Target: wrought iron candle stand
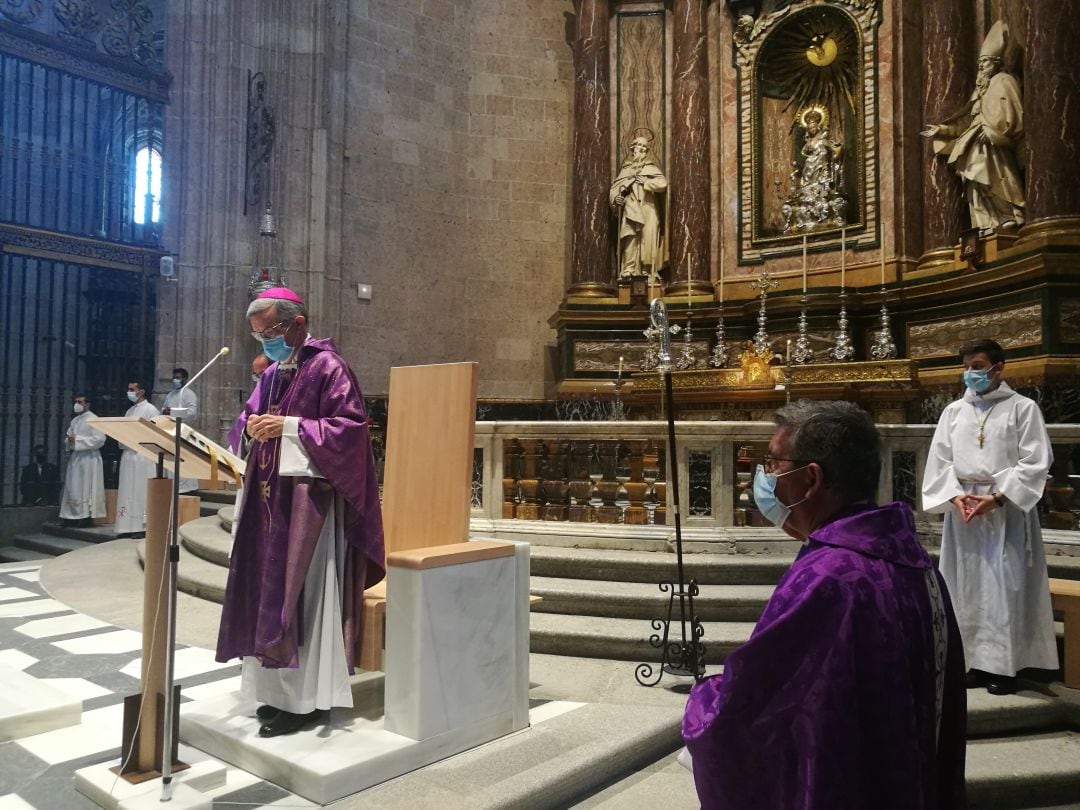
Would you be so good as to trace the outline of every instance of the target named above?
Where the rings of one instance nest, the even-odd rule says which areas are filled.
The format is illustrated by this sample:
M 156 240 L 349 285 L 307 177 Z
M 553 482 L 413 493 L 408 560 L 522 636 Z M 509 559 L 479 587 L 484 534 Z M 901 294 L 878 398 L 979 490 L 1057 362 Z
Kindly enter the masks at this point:
M 848 322 L 846 309 L 847 291 L 842 289 L 840 295 L 841 305 L 838 323 L 838 331 L 834 346 L 829 352 L 829 356 L 836 361 L 846 362 L 854 359 L 854 348 L 848 333 Z
M 709 363 L 713 368 L 725 368 L 729 359 L 726 343 L 725 328 L 723 310 L 723 305 L 721 304 L 715 333 L 716 337 L 716 344 L 710 356 Z
M 759 290 L 760 302 L 759 314 L 757 318 L 758 330 L 751 341 L 755 350 L 760 356 L 771 352 L 771 343 L 767 331 L 767 313 L 766 300 L 769 290 L 779 287 L 779 282 L 770 278 L 767 269 L 762 269 L 757 281 L 748 282 L 751 289 Z
M 674 423 L 673 390 L 671 372 L 670 334 L 665 303 L 658 298 L 652 302 L 650 311 L 651 327 L 659 337 L 660 345 L 658 367 L 663 376 L 668 428 L 667 457 L 670 470 L 672 503 L 674 512 L 677 577 L 677 582 L 661 582 L 658 589 L 668 596 L 667 617 L 653 619 L 651 623 L 654 632 L 650 639 L 650 645 L 661 650 L 661 659 L 658 664 L 642 663 L 635 668 L 635 679 L 644 686 L 653 686 L 659 683 L 665 671 L 671 674 L 692 676 L 699 681 L 704 675 L 704 661 L 705 647 L 701 640 L 704 634 L 703 627 L 694 611 L 693 600 L 700 592 L 696 581 L 685 579 L 681 530 L 678 466 Z M 677 639 L 672 638 L 672 622 L 678 620 Z M 674 616 L 678 600 L 678 617 Z
M 869 352 L 871 359 L 880 361 L 897 358 L 897 348 L 891 334 L 890 318 L 886 303 L 886 287 L 881 288 L 882 300 L 880 319 L 880 326 L 876 333 Z
M 807 312 L 808 296 L 804 293 L 801 298 L 801 309 L 798 321 L 798 335 L 790 356 L 790 361 L 800 365 L 811 363 L 814 358 L 814 352 L 810 345 L 808 333 Z

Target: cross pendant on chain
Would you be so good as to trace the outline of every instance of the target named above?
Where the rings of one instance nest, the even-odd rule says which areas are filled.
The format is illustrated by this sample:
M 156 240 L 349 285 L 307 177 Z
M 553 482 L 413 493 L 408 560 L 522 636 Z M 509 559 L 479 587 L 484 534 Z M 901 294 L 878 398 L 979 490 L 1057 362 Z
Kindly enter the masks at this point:
M 984 445 L 984 434 L 983 429 L 984 428 L 980 427 L 979 435 L 978 436 L 979 448 L 982 449 Z

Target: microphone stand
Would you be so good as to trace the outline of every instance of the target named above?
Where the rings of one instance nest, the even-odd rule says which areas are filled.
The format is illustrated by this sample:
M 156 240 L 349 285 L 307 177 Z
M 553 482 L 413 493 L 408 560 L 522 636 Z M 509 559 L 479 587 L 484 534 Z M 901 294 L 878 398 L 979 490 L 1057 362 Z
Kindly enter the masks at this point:
M 650 639 L 650 645 L 661 650 L 661 660 L 655 670 L 653 664 L 643 663 L 636 666 L 635 677 L 642 686 L 653 686 L 659 683 L 665 671 L 675 675 L 689 675 L 699 682 L 704 675 L 704 644 L 700 641 L 704 634 L 702 624 L 694 612 L 693 599 L 700 592 L 696 580 L 685 580 L 681 527 L 680 498 L 674 417 L 674 404 L 671 368 L 670 330 L 665 303 L 660 297 L 652 301 L 650 312 L 651 330 L 659 335 L 660 344 L 658 367 L 664 378 L 664 394 L 668 431 L 667 443 L 675 526 L 677 582 L 661 582 L 658 590 L 669 595 L 666 619 L 655 618 L 650 622 L 654 632 Z M 671 640 L 671 626 L 676 598 L 679 604 L 679 625 L 681 640 Z
M 179 555 L 179 508 L 183 418 L 187 415 L 188 409 L 184 407 L 172 407 L 169 414 L 174 420 L 174 446 L 172 500 L 169 531 L 169 544 L 166 559 L 167 568 L 166 585 L 168 593 L 166 623 L 166 654 L 164 670 L 165 693 L 164 698 L 161 775 L 162 779 L 161 802 L 171 801 L 173 790 L 172 778 L 173 750 L 177 744 L 174 717 L 178 707 L 177 701 L 178 695 L 174 694 L 177 583 Z M 182 392 L 217 361 L 229 351 L 228 347 L 224 347 L 182 387 Z

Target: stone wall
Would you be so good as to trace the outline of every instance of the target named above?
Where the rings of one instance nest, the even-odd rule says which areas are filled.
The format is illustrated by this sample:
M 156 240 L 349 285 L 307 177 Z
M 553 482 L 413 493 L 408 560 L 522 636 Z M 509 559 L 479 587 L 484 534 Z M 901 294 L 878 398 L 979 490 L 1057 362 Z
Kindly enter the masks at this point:
M 197 388 L 203 400 L 199 426 L 212 434 L 226 429 L 250 386 L 247 367 L 256 350 L 242 317 L 258 233 L 258 209 L 242 214 L 247 71 L 264 71 L 279 124 L 270 185 L 287 283 L 308 299 L 315 335 L 335 337 L 369 395 L 385 394 L 392 365 L 474 360 L 480 363 L 480 396 L 539 400 L 552 376 L 547 358 L 555 337 L 546 322 L 565 290 L 572 53 L 565 32 L 571 0 L 339 0 L 310 4 L 248 0 L 219 5 L 182 0 L 169 4 L 167 64 L 175 79 L 167 123 L 165 241 L 178 256 L 178 282 L 163 284 L 159 304 L 158 376 L 163 387 L 174 364 L 195 370 L 223 344 L 234 350 Z M 372 284 L 372 301 L 357 300 L 357 282 Z

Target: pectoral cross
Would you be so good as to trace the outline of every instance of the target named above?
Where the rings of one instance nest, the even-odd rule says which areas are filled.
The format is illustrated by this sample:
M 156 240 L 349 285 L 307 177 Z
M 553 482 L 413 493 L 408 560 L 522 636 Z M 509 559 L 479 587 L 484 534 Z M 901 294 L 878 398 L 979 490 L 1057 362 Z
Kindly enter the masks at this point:
M 978 436 L 979 448 L 982 449 L 984 445 L 984 440 L 985 438 L 982 425 L 980 425 L 979 435 Z

